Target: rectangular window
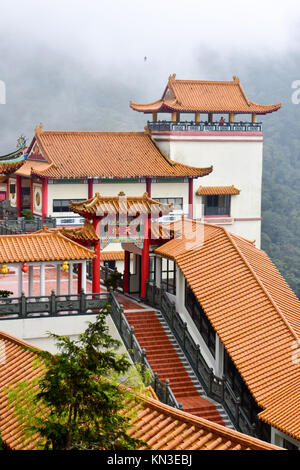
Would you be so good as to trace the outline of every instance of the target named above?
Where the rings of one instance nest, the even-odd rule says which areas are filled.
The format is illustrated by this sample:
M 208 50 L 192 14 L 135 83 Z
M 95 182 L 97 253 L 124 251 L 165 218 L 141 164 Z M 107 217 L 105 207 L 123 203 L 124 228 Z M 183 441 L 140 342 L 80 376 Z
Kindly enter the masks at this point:
M 16 192 L 16 185 L 14 184 L 10 184 L 10 194 L 15 194 Z
M 183 210 L 183 198 L 179 197 L 170 197 L 168 198 L 152 198 L 155 200 L 165 204 L 173 204 L 173 210 Z
M 227 195 L 211 195 L 205 196 L 203 197 L 204 209 L 204 214 L 205 216 L 210 215 L 225 215 L 229 216 L 230 214 L 230 195 L 226 194 Z
M 57 199 L 53 200 L 53 212 L 71 212 L 69 208 L 69 205 L 71 200 L 69 199 Z M 73 202 L 79 202 L 84 201 L 84 199 L 72 199 Z
M 162 257 L 161 270 L 161 285 L 165 288 L 168 293 L 175 295 L 176 293 L 176 266 L 174 261 L 169 259 L 163 258 Z

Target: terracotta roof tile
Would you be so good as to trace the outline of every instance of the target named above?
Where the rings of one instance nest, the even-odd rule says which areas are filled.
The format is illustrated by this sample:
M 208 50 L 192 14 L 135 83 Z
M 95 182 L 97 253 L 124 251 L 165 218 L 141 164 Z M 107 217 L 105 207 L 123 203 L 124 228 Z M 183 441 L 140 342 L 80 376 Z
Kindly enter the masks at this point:
M 149 132 L 87 132 L 47 131 L 41 130 L 35 134 L 35 139 L 50 166 L 43 168 L 33 168 L 33 174 L 50 178 L 99 178 L 106 179 L 152 177 L 198 177 L 207 175 L 212 172 L 212 167 L 206 168 L 198 168 L 171 161 L 161 150 L 152 138 Z
M 196 195 L 224 195 L 222 194 L 235 195 L 240 194 L 240 190 L 239 190 L 232 185 L 233 186 L 200 186 L 196 192 Z
M 233 76 L 233 81 L 212 81 L 190 80 L 181 80 L 175 79 L 175 74 L 169 77 L 168 85 L 161 99 L 148 104 L 141 104 L 130 102 L 130 107 L 135 110 L 146 113 L 159 112 L 202 112 L 206 113 L 210 112 L 219 113 L 249 113 L 266 114 L 277 110 L 281 107 L 281 103 L 272 105 L 262 105 L 254 103 L 247 98 L 238 78 Z
M 161 450 L 187 450 L 228 449 L 277 450 L 281 448 L 265 442 L 243 434 L 220 425 L 163 404 L 157 400 L 155 393 L 148 386 L 144 395 L 140 395 L 127 404 L 132 416 L 132 427 L 129 432 L 132 436 L 138 437 L 149 444 L 152 442 L 151 448 Z M 24 430 L 14 415 L 13 405 L 8 403 L 7 395 L 5 390 L 7 386 L 13 386 L 20 381 L 37 377 L 44 372 L 34 364 L 35 354 L 27 349 L 29 344 L 3 332 L 0 332 L 0 340 L 5 346 L 6 359 L 4 363 L 0 361 L 0 428 L 2 432 L 1 436 L 6 445 L 12 449 L 27 450 L 35 448 L 36 439 L 25 439 Z
M 99 240 L 99 236 L 96 232 L 94 226 L 91 222 L 90 220 L 86 219 L 85 218 L 83 226 L 75 227 L 63 227 L 59 229 L 58 230 L 66 237 L 71 239 L 71 240 L 83 242 L 94 242 Z
M 75 202 L 71 201 L 69 207 L 74 212 L 85 216 L 97 214 L 116 214 L 114 215 L 122 214 L 134 215 L 141 214 L 157 214 L 161 213 L 168 214 L 173 208 L 173 204 L 165 204 L 153 199 L 149 198 L 147 192 L 142 196 L 127 196 L 122 192 L 117 196 L 101 196 L 98 192 L 92 198 L 82 202 Z
M 41 230 L 30 234 L 10 235 L 4 235 L 0 236 L 0 263 L 12 263 L 36 261 L 72 260 L 85 259 L 93 259 L 95 256 L 94 252 L 65 237 L 57 230 L 49 230 L 45 227 Z
M 292 361 L 292 346 L 300 337 L 300 302 L 268 257 L 263 251 L 256 248 L 253 243 L 227 232 L 224 228 L 185 220 L 185 237 L 171 240 L 155 250 L 156 253 L 174 259 L 209 319 L 256 401 L 266 411 L 261 415 L 268 418 L 272 425 L 288 433 L 299 432 L 295 427 L 290 428 L 291 421 L 287 419 L 276 420 L 276 409 L 285 409 L 277 401 L 268 397 L 277 396 L 282 387 L 288 386 L 295 376 L 299 375 L 299 366 Z M 187 236 L 195 229 L 201 233 L 192 242 Z M 300 421 L 300 408 L 294 402 L 294 416 L 297 411 L 298 424 Z M 182 220 L 172 224 L 178 231 Z M 300 394 L 300 380 L 296 391 Z M 300 431 L 296 438 L 300 439 Z

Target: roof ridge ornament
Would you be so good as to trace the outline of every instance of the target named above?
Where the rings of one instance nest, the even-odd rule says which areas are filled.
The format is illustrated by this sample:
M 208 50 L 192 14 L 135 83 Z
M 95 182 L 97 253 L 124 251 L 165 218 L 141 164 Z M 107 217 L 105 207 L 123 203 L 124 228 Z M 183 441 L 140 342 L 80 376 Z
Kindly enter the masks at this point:
M 41 122 L 39 126 L 35 128 L 35 133 L 38 134 L 42 133 L 43 131 L 43 125 Z

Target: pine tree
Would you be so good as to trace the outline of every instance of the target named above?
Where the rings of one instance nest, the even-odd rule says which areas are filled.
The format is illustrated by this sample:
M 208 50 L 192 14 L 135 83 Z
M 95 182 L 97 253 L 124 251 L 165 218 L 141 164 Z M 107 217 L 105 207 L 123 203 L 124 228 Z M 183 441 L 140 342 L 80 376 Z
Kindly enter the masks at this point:
M 112 378 L 114 374 L 127 374 L 131 365 L 125 354 L 120 354 L 116 352 L 121 343 L 109 336 L 106 318 L 110 310 L 110 305 L 106 304 L 97 316 L 96 321 L 90 322 L 85 332 L 76 340 L 72 340 L 68 337 L 51 334 L 57 341 L 57 346 L 60 352 L 55 355 L 45 351 L 34 350 L 41 358 L 46 370 L 45 374 L 37 380 L 38 390 L 34 399 L 36 409 L 43 410 L 42 415 L 31 417 L 30 430 L 42 437 L 43 448 L 55 450 L 90 449 L 110 450 L 135 449 L 142 441 L 130 437 L 127 433 L 131 421 L 126 412 L 126 402 L 133 397 L 126 387 L 122 387 Z

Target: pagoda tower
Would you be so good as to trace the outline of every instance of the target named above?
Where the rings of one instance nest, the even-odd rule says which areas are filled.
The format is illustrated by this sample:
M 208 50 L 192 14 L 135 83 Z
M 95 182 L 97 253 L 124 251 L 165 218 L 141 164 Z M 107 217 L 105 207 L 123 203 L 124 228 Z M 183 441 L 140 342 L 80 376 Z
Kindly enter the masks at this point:
M 247 98 L 238 78 L 234 76 L 232 81 L 177 80 L 174 73 L 169 79 L 161 99 L 147 104 L 130 103 L 131 109 L 151 115 L 152 120 L 148 120 L 147 124 L 152 136 L 164 153 L 174 161 L 194 166 L 213 166 L 213 172 L 205 179 L 205 186 L 196 179 L 193 183 L 193 217 L 197 219 L 202 218 L 207 222 L 225 226 L 228 230 L 256 242 L 256 246 L 260 248 L 261 226 L 261 206 L 263 143 L 262 123 L 258 121 L 258 116 L 276 111 L 281 108 L 281 103 L 270 105 L 257 104 Z

